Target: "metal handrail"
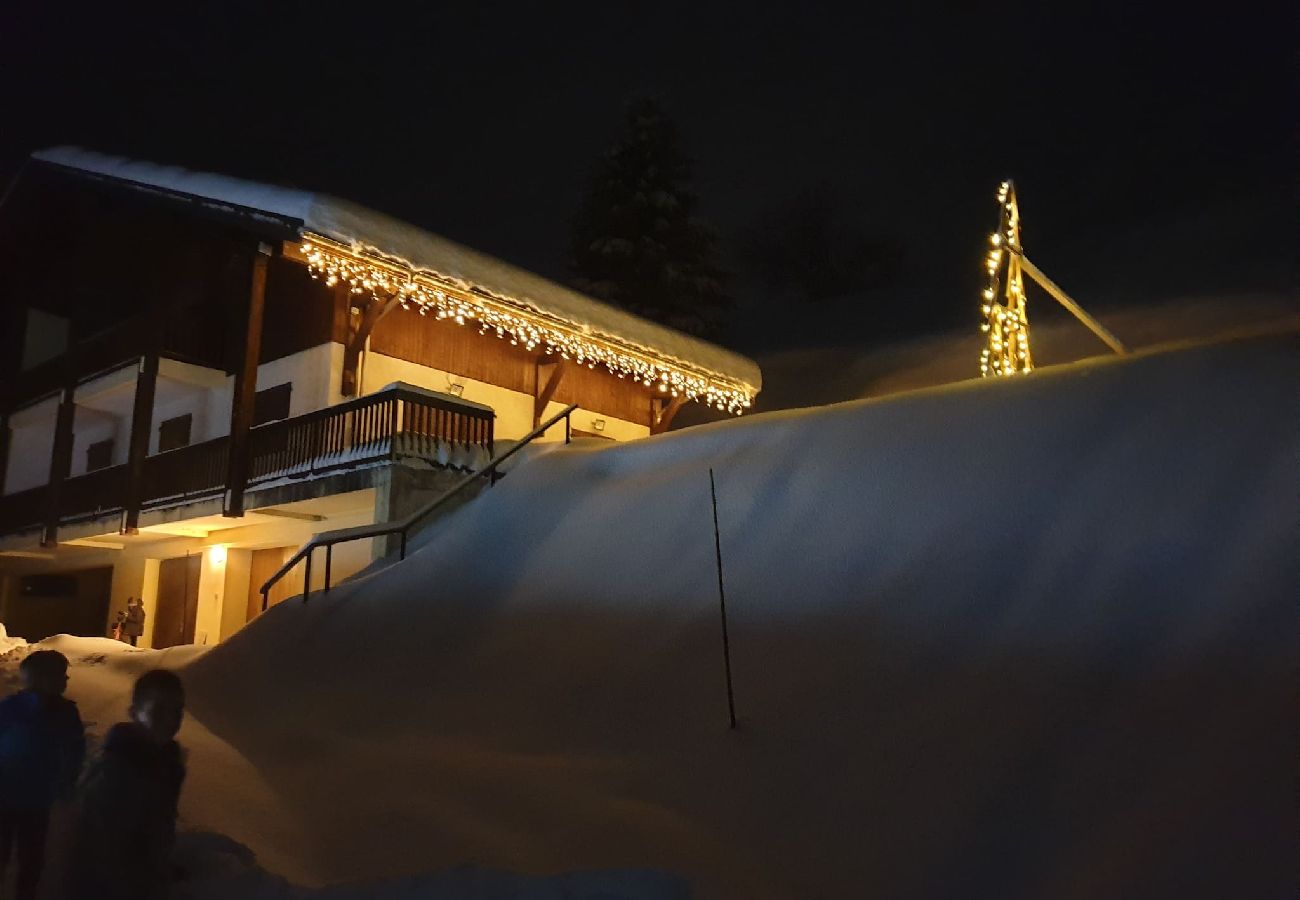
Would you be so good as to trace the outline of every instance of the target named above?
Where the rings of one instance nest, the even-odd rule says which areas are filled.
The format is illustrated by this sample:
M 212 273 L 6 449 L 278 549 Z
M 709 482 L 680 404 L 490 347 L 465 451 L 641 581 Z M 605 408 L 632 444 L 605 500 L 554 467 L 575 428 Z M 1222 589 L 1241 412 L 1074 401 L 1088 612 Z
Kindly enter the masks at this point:
M 481 469 L 468 475 L 449 490 L 404 518 L 390 522 L 373 524 L 322 532 L 306 543 L 261 586 L 262 610 L 268 609 L 269 590 L 301 561 L 305 561 L 303 601 L 307 603 L 310 593 L 312 554 L 319 547 L 326 548 L 324 592 L 329 591 L 333 545 L 340 543 L 395 534 L 401 534 L 399 560 L 405 560 L 408 534 L 415 525 L 479 478 L 488 477 L 490 486 L 500 477 L 498 470 L 501 464 L 525 446 L 542 435 L 562 419 L 565 419 L 565 444 L 571 443 L 572 432 L 570 416 L 578 408 L 574 403 L 540 425 L 506 451 L 493 458 Z

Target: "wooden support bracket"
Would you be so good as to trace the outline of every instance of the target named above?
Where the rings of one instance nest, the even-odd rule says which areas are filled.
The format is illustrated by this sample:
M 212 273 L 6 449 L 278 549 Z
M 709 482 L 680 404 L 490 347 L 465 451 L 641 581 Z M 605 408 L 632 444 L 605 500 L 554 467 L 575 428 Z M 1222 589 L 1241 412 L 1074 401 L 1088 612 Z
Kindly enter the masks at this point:
M 384 298 L 370 298 L 359 306 L 360 314 L 356 316 L 350 312 L 353 307 L 350 300 L 348 323 L 348 339 L 345 346 L 340 388 L 341 395 L 345 397 L 357 396 L 360 356 L 377 323 L 400 304 L 400 295 L 395 293 Z
M 685 396 L 680 395 L 670 398 L 651 398 L 651 424 L 650 431 L 652 435 L 665 433 L 670 426 L 676 414 L 684 404 Z
M 547 406 L 551 402 L 567 368 L 567 362 L 563 360 L 548 359 L 545 361 L 539 360 L 536 368 L 533 428 L 539 427 Z

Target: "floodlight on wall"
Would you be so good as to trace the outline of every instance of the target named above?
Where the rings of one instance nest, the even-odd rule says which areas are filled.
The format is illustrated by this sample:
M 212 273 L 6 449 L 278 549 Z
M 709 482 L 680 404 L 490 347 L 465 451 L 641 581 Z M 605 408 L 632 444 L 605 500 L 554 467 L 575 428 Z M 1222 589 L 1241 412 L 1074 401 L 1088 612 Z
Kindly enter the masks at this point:
M 227 546 L 223 544 L 217 544 L 208 548 L 208 558 L 211 565 L 216 566 L 220 566 L 225 564 L 227 560 Z
M 448 387 L 448 392 L 455 396 L 460 397 L 463 393 L 464 389 L 464 385 L 460 383 L 451 383 Z
M 592 419 L 592 427 L 595 432 L 604 432 L 606 425 L 606 421 L 602 418 Z

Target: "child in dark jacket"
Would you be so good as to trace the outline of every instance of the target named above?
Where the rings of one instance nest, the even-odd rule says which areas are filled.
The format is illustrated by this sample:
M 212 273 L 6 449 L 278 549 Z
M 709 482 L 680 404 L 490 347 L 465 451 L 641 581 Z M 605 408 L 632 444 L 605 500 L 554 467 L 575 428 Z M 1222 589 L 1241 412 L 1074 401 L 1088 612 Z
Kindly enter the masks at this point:
M 141 676 L 134 686 L 129 720 L 111 727 L 100 752 L 87 769 L 80 785 L 69 870 L 69 900 L 153 900 L 167 895 L 178 800 L 185 772 L 182 750 L 174 739 L 183 718 L 184 688 L 175 673 L 154 669 Z
M 19 665 L 24 689 L 0 701 L 0 882 L 4 877 L 10 855 L 17 856 L 16 899 L 23 900 L 35 897 L 43 866 L 50 813 L 57 800 L 68 798 L 81 768 L 85 750 L 84 730 L 76 704 L 62 696 L 66 688 L 68 661 L 60 652 L 47 650 L 30 653 Z

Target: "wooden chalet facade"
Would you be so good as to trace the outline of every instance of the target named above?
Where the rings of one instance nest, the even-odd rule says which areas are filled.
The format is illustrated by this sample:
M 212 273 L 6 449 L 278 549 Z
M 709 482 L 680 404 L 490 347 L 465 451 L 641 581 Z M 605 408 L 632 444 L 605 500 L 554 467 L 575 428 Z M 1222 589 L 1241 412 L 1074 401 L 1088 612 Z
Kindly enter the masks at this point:
M 101 635 L 128 595 L 145 598 L 147 646 L 212 642 L 232 634 L 260 609 L 255 587 L 313 532 L 403 516 L 563 406 L 577 404 L 572 424 L 578 435 L 628 441 L 665 430 L 680 405 L 694 398 L 739 413 L 761 387 L 757 366 L 740 356 L 642 320 L 400 222 L 333 198 L 62 148 L 34 155 L 0 206 L 0 297 L 3 301 L 3 387 L 0 391 L 0 617 L 14 633 L 36 638 L 60 629 Z M 369 549 L 336 560 L 336 579 L 371 562 Z

